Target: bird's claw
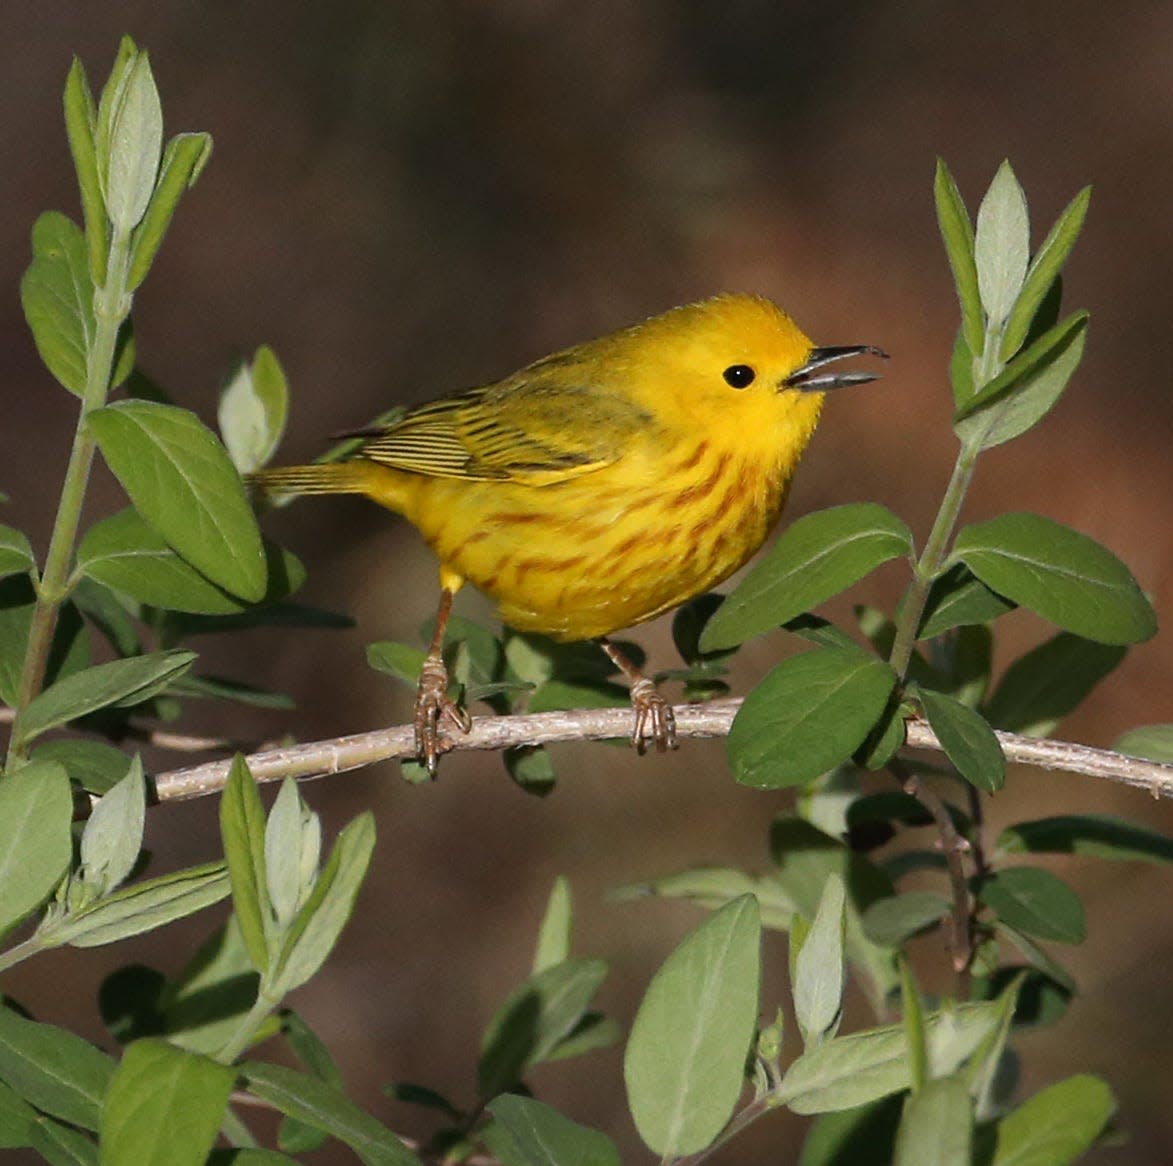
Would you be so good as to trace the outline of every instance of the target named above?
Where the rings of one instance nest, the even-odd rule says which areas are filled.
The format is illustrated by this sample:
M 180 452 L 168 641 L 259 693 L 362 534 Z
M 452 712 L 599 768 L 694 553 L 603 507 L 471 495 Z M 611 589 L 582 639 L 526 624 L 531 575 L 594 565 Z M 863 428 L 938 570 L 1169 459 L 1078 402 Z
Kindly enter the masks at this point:
M 448 696 L 448 673 L 443 661 L 429 656 L 425 661 L 421 672 L 415 705 L 414 720 L 415 747 L 418 758 L 426 767 L 430 777 L 435 778 L 439 755 L 449 747 L 443 740 L 440 732 L 441 724 L 445 721 L 464 734 L 471 730 L 471 719 L 466 710 Z
M 644 752 L 648 741 L 654 742 L 656 751 L 662 753 L 676 748 L 675 720 L 672 708 L 656 688 L 653 681 L 645 677 L 641 677 L 631 684 L 630 695 L 634 713 L 634 722 L 631 744 L 640 754 Z

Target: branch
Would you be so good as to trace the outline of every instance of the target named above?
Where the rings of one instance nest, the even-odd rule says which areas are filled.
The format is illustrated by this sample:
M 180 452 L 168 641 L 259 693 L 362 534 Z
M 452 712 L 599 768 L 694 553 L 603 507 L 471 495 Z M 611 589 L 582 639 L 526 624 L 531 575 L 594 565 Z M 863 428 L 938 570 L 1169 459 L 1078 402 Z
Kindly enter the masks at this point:
M 444 733 L 441 743 L 443 752 L 471 750 L 498 751 L 508 748 L 587 740 L 622 739 L 630 736 L 632 712 L 627 708 L 557 711 L 525 715 L 475 717 L 468 735 Z M 265 751 L 246 757 L 256 781 L 275 781 L 290 777 L 308 780 L 348 771 L 381 761 L 415 758 L 414 729 L 408 725 Z M 1153 762 L 1079 744 L 998 731 L 997 735 L 1008 761 L 1100 778 L 1148 791 L 1155 797 L 1173 797 L 1173 765 Z M 224 760 L 158 773 L 154 778 L 158 801 L 184 800 L 213 794 L 224 786 L 231 762 Z M 677 739 L 726 737 L 742 700 L 726 699 L 703 704 L 674 706 Z M 913 718 L 906 722 L 906 743 L 908 747 L 941 751 L 939 742 L 924 720 Z

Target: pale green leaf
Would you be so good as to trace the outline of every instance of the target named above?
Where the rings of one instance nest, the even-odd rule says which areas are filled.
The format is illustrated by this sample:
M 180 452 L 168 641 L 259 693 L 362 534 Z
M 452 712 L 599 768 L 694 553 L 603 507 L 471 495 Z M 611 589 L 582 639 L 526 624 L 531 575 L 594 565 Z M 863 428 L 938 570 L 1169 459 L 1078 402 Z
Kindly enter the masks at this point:
M 102 895 L 120 885 L 131 873 L 140 852 L 145 825 L 146 789 L 141 760 L 136 756 L 124 778 L 97 801 L 83 830 L 80 846 L 82 880 L 98 895 Z
M 1000 328 L 1007 319 L 1023 285 L 1029 262 L 1029 220 L 1025 196 L 1009 162 L 1003 161 L 979 207 L 976 224 L 974 250 L 981 301 L 991 327 Z
M 68 777 L 64 768 L 53 761 L 34 761 L 0 779 L 0 933 L 6 931 L 37 908 L 53 891 L 68 870 L 72 855 L 71 830 L 73 803 Z
M 360 1109 L 338 1089 L 309 1075 L 276 1065 L 251 1061 L 239 1066 L 248 1091 L 283 1113 L 324 1130 L 350 1147 L 367 1166 L 421 1166 L 420 1161 L 394 1133 Z
M 95 331 L 93 304 L 94 287 L 90 275 L 85 241 L 79 228 L 66 216 L 57 212 L 46 212 L 37 219 L 32 232 L 33 259 L 21 282 L 21 301 L 25 316 L 42 360 L 55 378 L 67 389 L 80 397 L 85 392 L 88 354 Z
M 532 968 L 535 974 L 562 963 L 569 958 L 573 917 L 573 912 L 569 882 L 565 876 L 558 876 L 553 883 L 539 932 Z
M 760 923 L 755 899 L 745 895 L 709 917 L 676 948 L 653 979 L 634 1020 L 625 1056 L 624 1071 L 630 1108 L 641 1137 L 654 1152 L 666 1158 L 699 1152 L 710 1144 L 731 1116 L 742 1088 L 746 1058 L 752 1044 L 757 1013 L 760 970 Z

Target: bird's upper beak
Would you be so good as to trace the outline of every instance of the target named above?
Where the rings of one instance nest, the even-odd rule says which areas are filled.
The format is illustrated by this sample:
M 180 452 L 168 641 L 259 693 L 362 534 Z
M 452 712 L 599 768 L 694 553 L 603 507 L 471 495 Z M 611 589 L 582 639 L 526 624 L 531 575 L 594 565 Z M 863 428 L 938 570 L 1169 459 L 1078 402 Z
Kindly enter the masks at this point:
M 827 364 L 844 358 L 867 354 L 887 359 L 889 354 L 876 347 L 868 345 L 849 345 L 812 348 L 804 364 L 784 380 L 780 387 L 819 392 L 871 382 L 879 378 L 879 373 L 861 372 L 829 372 L 816 375 L 817 370 Z

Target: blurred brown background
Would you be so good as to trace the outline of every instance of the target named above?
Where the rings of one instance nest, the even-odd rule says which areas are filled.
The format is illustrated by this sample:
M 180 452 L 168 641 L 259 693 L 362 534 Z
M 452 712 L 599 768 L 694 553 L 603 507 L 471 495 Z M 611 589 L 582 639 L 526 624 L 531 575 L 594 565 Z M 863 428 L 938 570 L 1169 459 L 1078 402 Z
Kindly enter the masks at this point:
M 957 314 L 931 208 L 934 157 L 948 159 L 972 210 L 1001 159 L 1012 159 L 1033 207 L 1036 241 L 1080 185 L 1095 184 L 1090 221 L 1067 273 L 1067 304 L 1092 310 L 1089 355 L 1065 399 L 1040 429 L 984 458 L 966 516 L 1029 508 L 1077 526 L 1120 553 L 1173 621 L 1171 407 L 1173 267 L 1173 7 L 1166 3 L 764 3 L 374 0 L 308 4 L 157 1 L 5 5 L 0 15 L 0 289 L 4 399 L 0 485 L 13 497 L 3 516 L 45 548 L 76 404 L 38 366 L 16 295 L 32 221 L 43 208 L 77 212 L 59 101 L 71 54 L 81 55 L 98 89 L 124 31 L 150 50 L 170 132 L 204 128 L 216 138 L 212 164 L 184 204 L 135 308 L 141 365 L 179 400 L 212 422 L 218 388 L 237 360 L 265 341 L 275 346 L 295 390 L 285 458 L 312 457 L 330 435 L 388 407 L 493 378 L 553 349 L 719 289 L 759 291 L 778 299 L 818 343 L 880 343 L 894 356 L 881 385 L 833 399 L 792 494 L 792 514 L 850 500 L 879 500 L 926 534 L 955 453 L 944 372 Z M 375 807 L 380 837 L 376 868 L 333 964 L 294 1001 L 339 1055 L 358 1098 L 406 1133 L 429 1128 L 418 1115 L 379 1098 L 381 1083 L 420 1080 L 468 1104 L 480 1026 L 526 970 L 550 879 L 565 872 L 577 895 L 577 951 L 612 961 L 602 1003 L 626 1023 L 650 974 L 698 915 L 683 906 L 608 904 L 609 887 L 701 863 L 764 866 L 766 825 L 791 799 L 734 788 L 718 745 L 688 744 L 667 760 L 594 745 L 559 752 L 563 785 L 545 802 L 519 794 L 492 756 L 448 759 L 437 785 L 409 789 L 390 767 L 305 788 L 332 831 L 363 807 Z M 272 527 L 310 566 L 305 599 L 353 613 L 353 633 L 255 634 L 238 646 L 207 643 L 208 668 L 285 688 L 300 699 L 296 715 L 193 709 L 192 729 L 311 738 L 362 730 L 405 717 L 407 698 L 363 664 L 363 644 L 379 637 L 411 638 L 434 604 L 434 564 L 409 528 L 362 502 L 310 500 L 278 516 Z M 1083 989 L 1061 1026 L 1020 1040 L 1025 1093 L 1073 1071 L 1101 1072 L 1117 1090 L 1130 1143 L 1094 1161 L 1164 1164 L 1173 1152 L 1170 873 L 1070 860 L 1053 865 L 1086 896 L 1090 939 L 1065 958 Z M 14 973 L 4 987 L 40 1014 L 104 1039 L 91 1003 L 102 974 L 133 958 L 176 972 L 210 924 L 203 919 L 110 951 L 53 953 Z M 1169 632 L 1136 650 L 1061 732 L 1103 746 L 1132 725 L 1171 720 Z M 1113 811 L 1171 828 L 1170 807 L 1089 779 L 1018 770 L 991 809 L 994 824 L 1056 812 Z M 539 1095 L 616 1136 L 628 1161 L 644 1161 L 625 1113 L 617 1052 L 550 1068 L 534 1079 Z M 214 804 L 155 810 L 149 840 L 169 864 L 215 857 Z M 794 1161 L 805 1122 L 779 1113 L 720 1159 L 742 1163 Z M 743 691 L 783 647 L 781 639 L 755 642 L 739 658 L 736 686 Z M 894 567 L 861 585 L 850 599 L 891 606 L 903 580 Z M 1036 620 L 1014 616 L 999 664 L 1048 633 Z M 766 1012 L 784 991 L 784 942 L 769 940 Z M 665 620 L 638 632 L 657 665 L 674 663 Z M 92 513 L 120 504 L 116 487 L 99 477 Z M 487 614 L 471 594 L 458 610 Z M 926 948 L 925 981 L 939 953 Z

